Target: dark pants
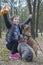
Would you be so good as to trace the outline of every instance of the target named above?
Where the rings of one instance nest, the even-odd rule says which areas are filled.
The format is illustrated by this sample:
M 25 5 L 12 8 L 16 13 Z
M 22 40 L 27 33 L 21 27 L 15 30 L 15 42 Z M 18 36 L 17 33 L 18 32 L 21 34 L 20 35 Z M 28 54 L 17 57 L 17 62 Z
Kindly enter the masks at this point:
M 18 51 L 20 54 L 22 59 L 28 61 L 32 61 L 33 59 L 33 53 L 32 49 L 29 45 L 24 42 L 20 43 L 18 45 Z
M 10 43 L 7 43 L 6 46 L 11 52 L 13 54 L 19 52 L 17 50 L 18 44 L 18 40 L 15 40 Z

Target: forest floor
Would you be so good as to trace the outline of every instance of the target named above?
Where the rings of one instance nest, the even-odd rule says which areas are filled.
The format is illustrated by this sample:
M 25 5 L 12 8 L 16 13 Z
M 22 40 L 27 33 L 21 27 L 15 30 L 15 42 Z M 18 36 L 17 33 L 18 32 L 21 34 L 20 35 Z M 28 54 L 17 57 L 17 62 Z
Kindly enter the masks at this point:
M 5 45 L 5 38 L 1 38 L 3 39 L 0 39 L 0 65 L 43 65 L 43 53 L 39 50 L 37 58 L 32 62 L 27 62 L 20 60 L 9 59 L 8 54 L 9 56 L 9 51 L 7 49 Z M 37 42 L 38 41 L 41 48 L 43 51 L 43 37 L 39 38 L 41 37 L 37 38 Z

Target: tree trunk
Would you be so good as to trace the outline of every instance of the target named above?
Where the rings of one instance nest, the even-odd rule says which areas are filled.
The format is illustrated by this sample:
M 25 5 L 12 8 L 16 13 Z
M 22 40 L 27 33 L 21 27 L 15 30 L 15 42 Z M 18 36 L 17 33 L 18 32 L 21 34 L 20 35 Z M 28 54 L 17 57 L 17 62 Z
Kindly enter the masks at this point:
M 32 13 L 32 11 L 31 0 L 27 0 L 29 11 L 30 14 L 34 13 L 33 14 L 33 15 L 31 23 L 31 34 L 34 39 L 35 39 L 35 10 L 36 4 L 36 0 L 34 0 L 33 11 Z
M 30 14 L 32 14 L 32 11 L 31 0 L 27 0 L 29 11 Z
M 38 0 L 37 10 L 37 14 L 36 23 L 36 37 L 38 37 L 38 28 L 39 20 L 39 16 L 40 4 L 41 0 Z
M 32 21 L 33 33 L 33 37 L 35 40 L 35 18 L 36 6 L 36 0 L 34 0 L 33 7 L 33 14 Z

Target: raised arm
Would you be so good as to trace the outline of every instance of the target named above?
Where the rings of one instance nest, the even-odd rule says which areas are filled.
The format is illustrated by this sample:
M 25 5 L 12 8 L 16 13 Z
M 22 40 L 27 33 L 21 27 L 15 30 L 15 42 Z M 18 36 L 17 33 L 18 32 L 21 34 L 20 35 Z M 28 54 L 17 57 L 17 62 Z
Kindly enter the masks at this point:
M 11 26 L 10 22 L 9 22 L 7 14 L 9 11 L 7 7 L 7 4 L 4 4 L 4 6 L 2 8 L 0 13 L 2 13 L 0 14 L 4 16 L 5 23 L 7 28 L 9 29 Z
M 8 29 L 12 26 L 8 19 L 8 18 L 7 14 L 2 15 L 4 16 L 4 18 L 6 26 Z
M 20 24 L 22 28 L 25 24 L 26 24 L 30 23 L 32 18 L 32 13 L 31 15 L 30 13 L 29 18 L 26 19 L 28 20 L 26 20 L 22 23 Z

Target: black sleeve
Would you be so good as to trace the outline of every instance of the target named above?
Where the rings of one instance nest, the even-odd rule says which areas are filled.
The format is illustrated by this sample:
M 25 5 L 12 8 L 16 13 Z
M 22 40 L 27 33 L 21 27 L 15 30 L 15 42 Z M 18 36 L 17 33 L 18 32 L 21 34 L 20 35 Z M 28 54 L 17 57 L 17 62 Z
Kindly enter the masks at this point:
M 6 41 L 10 43 L 12 40 L 12 34 L 14 29 L 13 28 L 12 26 L 10 30 L 8 30 L 6 37 Z
M 25 24 L 27 24 L 31 22 L 31 18 L 28 18 L 28 19 L 24 21 L 24 22 L 20 24 L 22 28 Z
M 8 18 L 7 14 L 2 15 L 4 16 L 4 18 L 6 26 L 8 29 L 12 26 L 9 21 Z

